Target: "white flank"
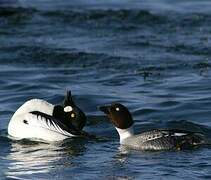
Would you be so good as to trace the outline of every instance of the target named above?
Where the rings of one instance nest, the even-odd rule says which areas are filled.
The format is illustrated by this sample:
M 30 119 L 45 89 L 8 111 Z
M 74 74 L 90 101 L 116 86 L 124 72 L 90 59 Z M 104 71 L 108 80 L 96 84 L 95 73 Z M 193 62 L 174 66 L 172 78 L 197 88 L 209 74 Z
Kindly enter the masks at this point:
M 46 120 L 45 117 L 39 116 L 29 113 L 29 112 L 33 111 L 37 111 L 50 115 L 54 114 L 53 113 L 54 105 L 51 104 L 43 100 L 37 99 L 33 99 L 29 101 L 28 101 L 21 106 L 15 113 L 11 119 L 8 126 L 8 134 L 13 137 L 17 139 L 29 138 L 30 139 L 41 139 L 47 141 L 59 141 L 64 139 L 73 135 L 61 129 L 58 125 L 53 122 L 52 121 L 53 125 Z
M 48 114 L 48 115 L 52 115 L 54 107 L 55 106 L 43 100 L 39 99 L 32 99 L 26 102 L 20 107 L 18 109 L 13 116 L 13 117 L 18 115 L 28 113 L 32 111 L 37 111 Z

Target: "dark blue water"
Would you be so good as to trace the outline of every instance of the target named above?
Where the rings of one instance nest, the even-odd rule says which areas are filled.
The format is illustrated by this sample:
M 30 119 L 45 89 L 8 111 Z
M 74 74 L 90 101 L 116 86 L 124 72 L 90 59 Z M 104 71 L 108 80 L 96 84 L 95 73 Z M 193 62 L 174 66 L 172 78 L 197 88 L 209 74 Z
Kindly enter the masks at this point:
M 119 146 L 119 141 L 116 130 L 96 107 L 102 104 L 117 101 L 122 103 L 129 107 L 134 117 L 136 125 L 136 132 L 163 127 L 185 129 L 205 133 L 206 137 L 211 137 L 211 28 L 211 1 L 166 1 L 162 0 L 150 1 L 144 1 L 108 0 L 104 1 L 90 0 L 75 0 L 71 1 L 59 0 L 51 1 L 35 0 L 0 0 L 0 143 L 0 179 L 53 179 L 57 180 L 66 179 L 196 179 L 211 179 L 211 147 L 205 147 L 186 151 L 170 152 L 146 152 L 132 151 Z M 88 116 L 88 121 L 85 131 L 98 135 L 100 140 L 89 140 L 79 139 L 69 140 L 55 144 L 46 144 L 23 141 L 19 142 L 10 140 L 7 136 L 7 125 L 14 111 L 29 98 L 42 98 L 52 103 L 59 104 L 62 100 L 65 89 L 71 89 L 75 100 Z

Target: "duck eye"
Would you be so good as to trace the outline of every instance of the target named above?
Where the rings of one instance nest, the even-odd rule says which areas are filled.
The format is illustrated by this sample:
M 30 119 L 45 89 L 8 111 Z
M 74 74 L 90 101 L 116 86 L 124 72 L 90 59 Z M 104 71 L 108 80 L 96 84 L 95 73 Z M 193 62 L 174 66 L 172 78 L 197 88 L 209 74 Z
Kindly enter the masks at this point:
M 114 108 L 117 110 L 115 111 L 119 111 L 120 110 L 119 107 Z
M 73 113 L 71 113 L 71 118 L 74 118 L 75 116 L 75 114 Z

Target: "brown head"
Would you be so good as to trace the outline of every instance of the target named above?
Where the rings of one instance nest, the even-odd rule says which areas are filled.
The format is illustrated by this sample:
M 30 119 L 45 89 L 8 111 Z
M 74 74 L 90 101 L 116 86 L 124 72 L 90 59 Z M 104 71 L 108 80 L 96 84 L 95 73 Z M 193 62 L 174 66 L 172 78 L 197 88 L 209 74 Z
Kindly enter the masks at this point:
M 105 113 L 109 118 L 114 125 L 116 127 L 120 129 L 125 129 L 129 128 L 133 125 L 134 121 L 133 122 L 132 116 L 128 109 L 123 105 L 119 103 L 113 103 L 110 105 L 105 105 L 98 108 Z

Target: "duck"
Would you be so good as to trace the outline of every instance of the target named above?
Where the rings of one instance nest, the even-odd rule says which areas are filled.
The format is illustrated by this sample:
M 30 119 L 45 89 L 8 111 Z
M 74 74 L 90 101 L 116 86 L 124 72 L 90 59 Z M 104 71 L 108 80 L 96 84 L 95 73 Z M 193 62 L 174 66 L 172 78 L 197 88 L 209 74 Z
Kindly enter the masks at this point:
M 39 141 L 60 141 L 70 137 L 83 136 L 88 134 L 82 130 L 86 123 L 86 116 L 84 112 L 76 105 L 72 98 L 71 91 L 67 91 L 66 95 L 61 105 L 54 105 L 42 99 L 32 99 L 27 101 L 17 109 L 17 110 L 13 115 L 8 125 L 8 135 L 13 139 L 19 140 L 24 139 L 29 139 Z
M 143 132 L 139 134 L 134 135 L 134 122 L 131 114 L 129 110 L 124 105 L 119 103 L 114 102 L 108 105 L 99 106 L 99 110 L 105 113 L 115 127 L 119 135 L 120 144 L 136 150 L 163 150 L 178 150 L 194 148 L 207 143 L 205 138 L 203 134 L 196 132 L 191 132 L 186 130 L 174 129 L 155 129 Z

